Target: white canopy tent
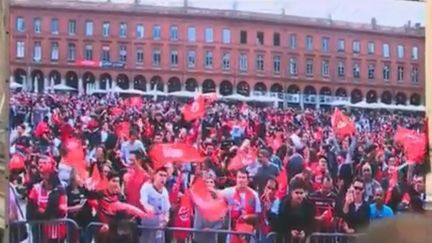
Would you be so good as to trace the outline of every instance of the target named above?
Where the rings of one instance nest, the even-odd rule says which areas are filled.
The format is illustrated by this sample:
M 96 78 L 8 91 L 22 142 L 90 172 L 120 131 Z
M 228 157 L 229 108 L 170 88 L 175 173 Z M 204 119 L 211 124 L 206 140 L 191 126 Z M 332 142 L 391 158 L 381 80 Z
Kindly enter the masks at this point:
M 199 93 L 195 92 L 187 91 L 176 91 L 174 92 L 168 93 L 168 95 L 171 95 L 179 97 L 193 98 L 197 96 L 198 96 Z
M 10 82 L 10 85 L 9 85 L 11 89 L 16 89 L 24 87 L 22 86 L 24 85 L 14 82 Z
M 54 85 L 52 88 L 53 90 L 58 91 L 78 91 L 75 88 L 68 86 L 64 84 L 57 84 L 58 85 Z

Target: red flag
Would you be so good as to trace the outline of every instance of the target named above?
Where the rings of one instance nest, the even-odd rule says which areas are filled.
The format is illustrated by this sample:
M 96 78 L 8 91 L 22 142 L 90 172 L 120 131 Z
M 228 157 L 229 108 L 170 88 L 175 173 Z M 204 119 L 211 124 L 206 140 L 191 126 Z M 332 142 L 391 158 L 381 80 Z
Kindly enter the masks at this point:
M 75 169 L 77 173 L 81 178 L 85 178 L 86 176 L 86 167 L 87 167 L 85 159 L 85 153 L 82 144 L 80 140 L 76 138 L 69 138 L 63 143 L 63 147 L 65 152 L 62 158 L 62 162 L 67 165 Z
M 205 99 L 201 96 L 200 96 L 195 100 L 194 100 L 192 104 L 187 104 L 182 108 L 182 112 L 186 121 L 192 121 L 196 119 L 202 118 L 205 114 Z
M 331 121 L 333 130 L 338 137 L 344 137 L 352 135 L 355 131 L 355 126 L 353 122 L 349 117 L 345 115 L 340 111 L 336 108 L 332 116 Z
M 73 136 L 74 129 L 68 123 L 64 123 L 60 125 L 60 139 L 63 143 L 64 142 Z
M 118 137 L 129 138 L 129 134 L 130 126 L 129 122 L 125 122 L 127 121 L 119 123 L 115 126 L 115 132 Z
M 125 179 L 125 187 L 124 185 L 126 199 L 128 203 L 136 207 L 141 208 L 142 206 L 140 202 L 140 194 L 138 193 L 142 186 L 149 178 L 149 177 L 145 170 L 141 168 L 132 168 L 127 174 L 128 179 Z
M 192 219 L 193 209 L 191 199 L 189 193 L 187 192 L 181 199 L 179 208 L 176 214 L 173 223 L 175 228 L 176 227 L 187 228 L 191 228 L 192 226 Z M 178 232 L 174 231 L 173 234 L 173 238 L 177 240 L 184 240 L 188 237 L 190 233 L 188 232 Z
M 132 97 L 126 100 L 126 102 L 127 106 L 136 108 L 137 109 L 141 109 L 143 106 L 143 100 L 139 97 Z
M 406 158 L 410 163 L 415 163 L 419 164 L 423 162 L 427 151 L 426 150 L 427 143 L 426 139 L 426 135 L 423 133 L 419 134 L 414 131 L 407 129 L 399 127 L 395 135 L 394 139 L 403 146 Z
M 222 219 L 226 215 L 228 208 L 228 206 L 223 198 L 214 197 L 206 185 L 202 178 L 197 178 L 193 185 L 191 186 L 190 191 L 191 197 L 197 208 L 201 214 L 203 218 L 211 222 L 214 222 Z
M 93 171 L 92 176 L 91 175 L 92 182 L 96 191 L 101 191 L 106 189 L 107 187 L 108 189 L 108 182 L 107 178 L 102 178 L 102 176 L 101 176 L 98 168 L 96 166 Z
M 9 170 L 21 170 L 25 168 L 25 158 L 23 156 L 16 154 L 14 155 L 13 155 L 9 162 Z
M 118 107 L 114 107 L 112 108 L 111 109 L 111 114 L 114 116 L 119 116 L 123 113 L 123 109 L 122 109 Z
M 231 160 L 228 166 L 228 170 L 234 171 L 232 170 L 238 170 L 245 167 L 250 164 L 256 159 L 256 155 L 251 152 L 248 153 L 243 150 L 239 150 L 241 149 L 237 150 L 236 156 L 233 158 Z
M 282 169 L 276 179 L 278 182 L 279 186 L 278 191 L 276 195 L 279 199 L 282 199 L 287 193 L 288 185 L 288 181 L 287 174 L 285 169 Z
M 174 162 L 186 163 L 195 162 L 202 162 L 204 158 L 200 154 L 199 150 L 190 145 L 183 143 L 167 143 L 165 144 L 157 144 L 153 145 L 149 152 L 149 156 L 152 159 L 154 168 L 159 168 L 163 166 L 167 163 Z
M 39 138 L 44 134 L 48 132 L 49 132 L 49 127 L 47 123 L 43 121 L 42 121 L 38 123 L 35 129 L 34 134 L 35 132 L 35 137 Z

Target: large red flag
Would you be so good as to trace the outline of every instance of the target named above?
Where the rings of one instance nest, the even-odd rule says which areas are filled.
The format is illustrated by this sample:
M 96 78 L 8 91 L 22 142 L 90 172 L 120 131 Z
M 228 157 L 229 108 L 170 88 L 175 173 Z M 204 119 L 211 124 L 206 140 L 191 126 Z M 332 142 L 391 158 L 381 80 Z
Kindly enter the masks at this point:
M 119 123 L 115 126 L 115 132 L 118 137 L 129 138 L 129 134 L 130 126 L 129 122 L 125 122 L 127 121 Z
M 197 162 L 202 162 L 204 158 L 200 154 L 199 150 L 192 146 L 184 143 L 166 143 L 164 144 L 156 144 L 150 149 L 149 154 L 150 158 L 152 159 L 154 168 L 159 168 L 163 166 L 167 163 L 174 162 L 184 163 Z
M 126 100 L 126 104 L 128 107 L 132 107 L 137 109 L 141 109 L 143 106 L 143 100 L 139 97 L 132 97 Z
M 205 98 L 201 96 L 200 96 L 195 100 L 194 100 L 192 104 L 187 104 L 182 108 L 182 112 L 186 121 L 192 121 L 196 119 L 202 118 L 205 114 L 206 111 L 205 106 Z
M 343 114 L 340 110 L 336 108 L 332 116 L 331 121 L 332 127 L 335 134 L 339 137 L 344 137 L 352 135 L 355 131 L 355 126 L 353 121 L 347 116 Z
M 228 166 L 228 170 L 232 171 L 237 170 L 238 170 L 247 166 L 256 160 L 256 154 L 253 154 L 255 153 L 251 151 L 248 153 L 243 150 L 239 149 L 240 150 L 237 150 L 236 156 L 233 158 L 231 160 Z
M 403 146 L 406 158 L 410 163 L 415 163 L 419 164 L 423 162 L 426 154 L 426 144 L 427 146 L 426 135 L 423 133 L 416 133 L 415 131 L 404 128 L 399 127 L 396 132 L 395 137 L 394 135 L 394 140 L 399 143 Z
M 9 162 L 9 170 L 21 170 L 25 168 L 25 158 L 23 156 L 16 154 L 14 155 L 13 155 Z
M 210 191 L 202 178 L 197 178 L 193 185 L 191 186 L 190 191 L 191 197 L 197 208 L 204 219 L 213 222 L 220 220 L 227 214 L 228 206 L 224 199 L 216 197 Z
M 192 226 L 192 222 L 193 208 L 190 196 L 188 192 L 186 192 L 186 194 L 181 199 L 179 208 L 176 214 L 173 222 L 173 226 L 176 227 L 187 228 L 191 228 Z M 188 237 L 190 233 L 188 232 L 178 232 L 174 231 L 173 234 L 173 238 L 177 240 L 184 240 Z

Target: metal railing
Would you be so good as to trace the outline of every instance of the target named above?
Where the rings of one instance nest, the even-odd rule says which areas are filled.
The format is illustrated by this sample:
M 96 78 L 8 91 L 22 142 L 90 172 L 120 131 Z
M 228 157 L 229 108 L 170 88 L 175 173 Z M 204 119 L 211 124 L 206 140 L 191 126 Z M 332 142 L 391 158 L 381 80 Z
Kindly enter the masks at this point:
M 310 243 L 354 243 L 362 234 L 324 233 L 313 233 L 302 241 L 291 239 L 285 235 L 281 235 L 275 232 L 270 232 L 269 234 L 257 236 L 256 234 L 222 229 L 201 229 L 174 227 L 145 227 L 140 225 L 133 221 L 117 221 L 107 227 L 103 223 L 95 222 L 91 223 L 84 229 L 80 228 L 76 222 L 70 219 L 58 219 L 54 220 L 18 221 L 10 222 L 10 243 L 15 243 L 20 242 L 24 239 L 17 237 L 25 235 L 28 243 L 62 242 L 69 243 L 85 243 L 114 242 L 118 243 L 122 242 L 159 243 L 171 242 L 178 237 L 178 233 L 182 234 L 180 242 L 203 242 L 207 243 L 226 242 L 235 236 L 246 241 L 243 242 L 264 243 L 295 243 L 299 242 Z
M 80 228 L 76 222 L 70 219 L 57 219 L 53 220 L 46 220 L 24 221 L 18 221 L 10 222 L 9 229 L 9 243 L 16 243 L 20 242 L 25 239 L 27 239 L 26 243 L 27 242 L 34 243 L 42 243 L 56 241 L 60 242 L 73 243 L 79 242 L 80 234 L 81 233 Z

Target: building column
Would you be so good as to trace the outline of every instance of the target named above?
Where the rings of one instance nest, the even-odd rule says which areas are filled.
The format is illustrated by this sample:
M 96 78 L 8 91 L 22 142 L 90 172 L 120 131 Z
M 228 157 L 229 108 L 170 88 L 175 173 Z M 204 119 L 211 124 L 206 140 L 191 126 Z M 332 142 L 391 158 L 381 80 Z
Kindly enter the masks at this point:
M 32 81 L 32 85 L 35 85 L 33 86 L 34 88 L 34 93 L 38 93 L 39 87 L 39 79 L 35 77 Z
M 95 80 L 95 89 L 100 89 L 100 82 L 102 81 L 99 80 Z
M 429 117 L 428 124 L 429 128 L 432 128 L 432 68 L 426 68 L 425 92 L 426 116 Z M 426 37 L 425 54 L 425 67 L 431 67 L 432 63 L 432 25 L 428 24 L 426 26 L 426 32 L 425 39 Z M 426 176 L 426 205 L 427 209 L 432 210 L 432 173 L 428 173 Z M 432 23 L 432 1 L 428 0 L 430 1 L 426 1 L 426 6 L 427 16 L 426 23 Z M 429 154 L 429 159 L 432 159 L 432 152 L 431 148 L 432 142 L 432 129 L 428 129 L 430 130 L 428 135 L 429 141 L 429 146 L 428 150 Z M 431 168 L 432 166 L 432 161 L 426 161 L 426 163 L 430 163 Z
M 82 78 L 79 78 L 78 83 L 78 92 L 80 95 L 84 93 L 83 86 L 83 82 Z
M 304 108 L 304 100 L 303 93 L 299 93 L 300 102 L 300 106 L 303 111 Z
M 147 92 L 151 91 L 151 86 L 150 81 L 145 83 L 146 89 Z
M 320 107 L 320 99 L 321 95 L 316 95 L 316 109 L 319 109 Z
M 44 93 L 48 93 L 48 92 L 50 85 L 50 81 L 49 83 L 48 78 L 45 77 L 44 80 Z
M 168 93 L 168 87 L 167 83 L 164 83 L 163 86 L 163 91 L 164 93 Z

